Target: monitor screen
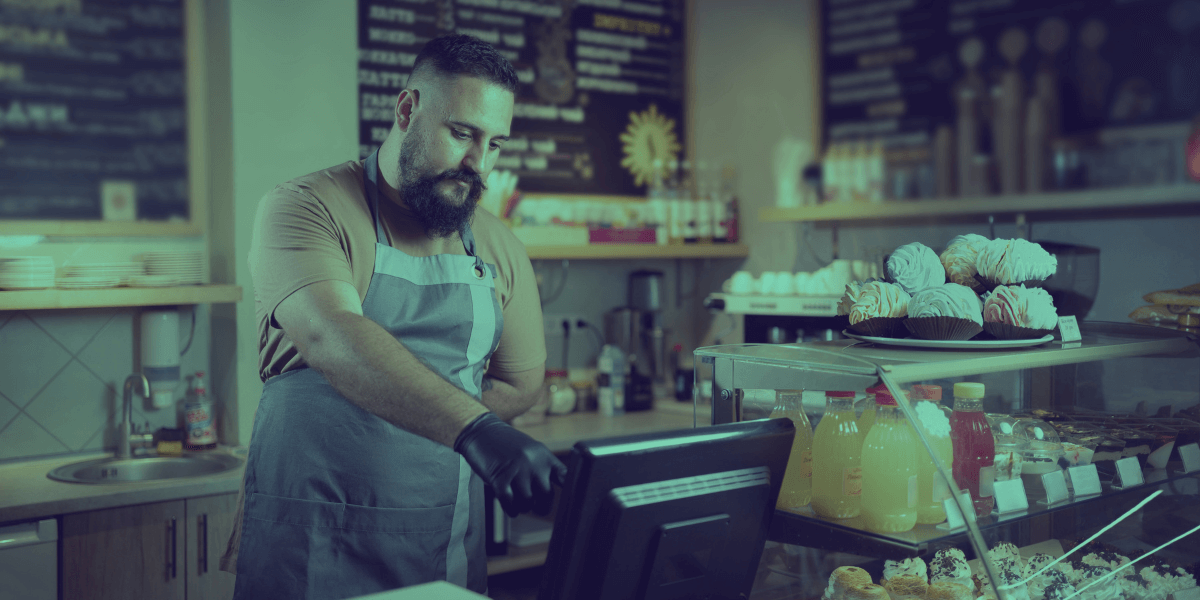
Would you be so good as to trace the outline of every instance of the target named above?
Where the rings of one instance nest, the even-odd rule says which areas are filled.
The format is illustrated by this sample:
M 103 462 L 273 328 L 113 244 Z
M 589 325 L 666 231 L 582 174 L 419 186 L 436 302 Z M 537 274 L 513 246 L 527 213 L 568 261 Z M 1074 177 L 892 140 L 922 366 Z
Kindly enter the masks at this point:
M 570 471 L 562 492 L 539 594 L 539 600 L 625 600 L 728 599 L 748 597 L 765 542 L 795 431 L 789 419 L 770 419 L 576 443 L 568 462 Z

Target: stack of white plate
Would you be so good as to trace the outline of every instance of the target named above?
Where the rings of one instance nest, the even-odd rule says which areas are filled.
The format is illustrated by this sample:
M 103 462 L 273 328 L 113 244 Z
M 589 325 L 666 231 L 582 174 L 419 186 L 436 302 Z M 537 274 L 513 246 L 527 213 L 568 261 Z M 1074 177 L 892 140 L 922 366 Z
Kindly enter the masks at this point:
M 16 290 L 41 289 L 54 287 L 55 279 L 55 270 L 53 259 L 48 256 L 31 256 L 25 257 L 0 258 L 0 289 Z
M 56 287 L 62 289 L 93 289 L 118 287 L 121 283 L 120 277 L 109 275 L 63 275 L 58 278 L 56 282 Z
M 114 262 L 112 263 L 91 263 L 64 265 L 60 274 L 59 280 L 83 278 L 90 278 L 94 280 L 116 278 L 119 285 L 128 285 L 130 280 L 134 277 L 144 275 L 145 270 L 142 262 Z
M 165 276 L 177 278 L 179 285 L 191 285 L 203 283 L 203 261 L 201 252 L 152 252 L 145 255 L 146 274 L 153 276 Z

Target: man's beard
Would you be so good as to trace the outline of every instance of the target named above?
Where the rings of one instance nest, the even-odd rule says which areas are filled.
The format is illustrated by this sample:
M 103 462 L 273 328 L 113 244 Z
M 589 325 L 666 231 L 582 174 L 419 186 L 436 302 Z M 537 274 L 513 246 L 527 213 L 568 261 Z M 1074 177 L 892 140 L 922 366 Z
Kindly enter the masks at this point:
M 401 198 L 411 210 L 428 235 L 443 238 L 462 233 L 469 226 L 482 193 L 486 188 L 479 174 L 466 170 L 447 170 L 435 175 L 420 174 L 416 165 L 417 154 L 422 150 L 423 141 L 419 136 L 409 134 L 401 144 L 399 163 L 401 178 L 398 192 Z M 461 181 L 469 184 L 465 199 L 460 203 L 453 202 L 436 188 L 440 183 L 447 180 L 455 182 Z M 452 188 L 456 193 L 461 190 L 456 183 Z

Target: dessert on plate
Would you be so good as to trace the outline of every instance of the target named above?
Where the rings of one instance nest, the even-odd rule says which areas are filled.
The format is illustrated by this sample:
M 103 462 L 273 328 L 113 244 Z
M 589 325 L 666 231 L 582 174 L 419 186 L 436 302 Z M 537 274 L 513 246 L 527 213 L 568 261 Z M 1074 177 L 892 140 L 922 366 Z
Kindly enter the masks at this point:
M 861 335 L 880 337 L 901 337 L 904 330 L 902 322 L 907 315 L 908 306 L 911 296 L 896 284 L 880 281 L 870 281 L 862 284 L 852 283 L 847 285 L 845 294 L 838 305 L 838 314 L 849 315 L 850 329 Z
M 906 293 L 913 294 L 927 288 L 943 285 L 946 281 L 946 271 L 936 253 L 928 247 L 918 242 L 914 242 L 897 248 L 888 258 L 886 263 L 888 277 L 903 289 Z
M 1036 243 L 1021 239 L 997 239 L 990 241 L 979 249 L 976 259 L 977 278 L 986 292 L 1000 285 L 1015 285 L 1024 284 L 1032 286 L 1041 282 L 1053 275 L 1057 269 L 1057 259 Z
M 1044 336 L 1057 327 L 1058 317 L 1053 301 L 1048 292 L 1040 288 L 1030 288 L 1023 286 L 1003 285 L 997 287 L 983 297 L 983 328 L 998 339 L 1036 339 Z
M 982 285 L 975 276 L 978 271 L 976 267 L 976 258 L 980 249 L 990 241 L 986 237 L 975 234 L 966 234 L 953 238 L 939 257 L 945 271 L 947 280 L 974 289 Z
M 942 285 L 928 288 L 914 294 L 908 305 L 908 318 L 905 322 L 905 327 L 916 337 L 933 340 L 969 340 L 983 330 L 983 306 L 979 297 L 971 288 L 955 283 L 947 283 Z

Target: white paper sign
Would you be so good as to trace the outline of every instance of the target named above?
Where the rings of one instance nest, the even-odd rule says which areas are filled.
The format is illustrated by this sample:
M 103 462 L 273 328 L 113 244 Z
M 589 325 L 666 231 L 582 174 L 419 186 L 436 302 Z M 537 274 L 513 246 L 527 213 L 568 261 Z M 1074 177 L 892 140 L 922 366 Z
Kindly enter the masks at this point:
M 995 470 L 993 465 L 986 467 L 982 467 L 979 472 L 979 496 L 985 498 L 994 496 L 994 488 Z
M 1095 464 L 1089 464 L 1068 468 L 1068 470 L 1074 494 L 1076 497 L 1093 495 L 1102 493 L 1102 489 L 1097 469 Z
M 1119 487 L 1123 489 L 1139 486 L 1144 484 L 1143 476 L 1140 464 L 1137 457 L 1128 457 L 1116 461 L 1117 473 L 1117 479 L 1114 483 L 1114 487 Z
M 947 522 L 937 525 L 938 529 L 951 531 L 959 529 L 965 528 L 966 524 L 963 513 L 960 510 L 958 505 L 953 498 L 948 498 L 943 501 L 943 506 L 947 516 Z M 968 492 L 963 492 L 960 498 L 962 504 L 968 508 L 970 519 L 975 520 L 974 508 L 973 502 Z
M 995 502 L 995 511 L 1000 514 L 1024 511 L 1028 509 L 1029 505 L 1022 478 L 1011 479 L 994 482 Z
M 1056 470 L 1051 472 L 1043 474 L 1041 477 L 1046 496 L 1044 500 L 1039 501 L 1039 504 L 1052 505 L 1067 500 L 1069 496 L 1064 472 L 1060 470 Z
M 1179 447 L 1178 451 L 1182 459 L 1184 472 L 1189 473 L 1200 471 L 1200 447 L 1195 442 L 1184 446 Z
M 1172 596 L 1173 600 L 1200 600 L 1200 587 L 1193 587 L 1173 592 Z
M 1062 342 L 1076 342 L 1082 339 L 1081 333 L 1075 316 L 1060 316 L 1058 327 Z
M 952 497 L 950 489 L 946 481 L 939 473 L 935 473 L 933 477 L 932 488 L 932 500 L 939 503 Z

